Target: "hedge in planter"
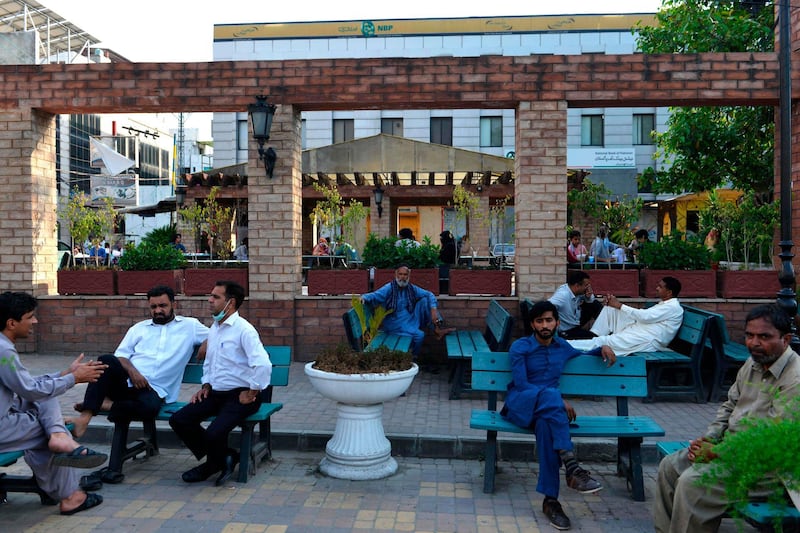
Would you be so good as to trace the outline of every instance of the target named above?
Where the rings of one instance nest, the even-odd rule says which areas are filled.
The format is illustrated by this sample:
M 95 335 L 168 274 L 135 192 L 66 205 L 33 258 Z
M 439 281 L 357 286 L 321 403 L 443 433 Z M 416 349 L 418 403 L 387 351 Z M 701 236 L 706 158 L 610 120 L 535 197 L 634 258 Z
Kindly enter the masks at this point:
M 639 261 L 645 267 L 642 271 L 642 297 L 653 297 L 655 293 L 655 287 L 664 276 L 671 276 L 677 278 L 682 284 L 680 296 L 685 297 L 716 297 L 716 272 L 711 269 L 711 252 L 701 243 L 687 240 L 683 240 L 680 232 L 675 232 L 658 242 L 648 242 L 639 247 Z
M 143 244 L 136 246 L 129 246 L 120 258 L 119 265 L 122 270 L 118 273 L 117 286 L 119 294 L 130 294 L 145 293 L 155 285 L 165 285 L 171 287 L 177 294 L 183 291 L 183 273 L 180 269 L 186 265 L 186 260 L 181 251 L 170 245 Z
M 232 261 L 229 266 L 224 264 L 228 262 L 219 262 L 222 266 L 218 267 L 200 268 L 186 268 L 184 272 L 183 291 L 185 295 L 190 296 L 206 295 L 210 293 L 218 280 L 227 280 L 234 281 L 242 286 L 245 290 L 245 295 L 249 295 L 249 269 L 247 263 L 241 263 L 237 261 Z
M 398 239 L 394 237 L 379 238 L 374 234 L 370 234 L 364 249 L 363 259 L 366 266 L 377 268 L 372 289 L 376 289 L 395 278 L 393 273 L 400 265 L 406 265 L 412 270 L 411 277 L 411 282 L 438 295 L 439 291 L 439 280 L 438 261 L 440 246 L 432 244 L 429 237 L 425 237 L 419 246 L 398 244 Z

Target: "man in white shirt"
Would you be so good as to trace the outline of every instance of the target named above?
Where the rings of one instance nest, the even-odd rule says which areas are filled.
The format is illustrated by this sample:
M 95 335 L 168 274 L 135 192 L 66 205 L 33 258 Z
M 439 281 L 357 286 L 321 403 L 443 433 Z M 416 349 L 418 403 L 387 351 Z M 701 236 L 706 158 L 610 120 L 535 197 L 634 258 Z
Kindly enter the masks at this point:
M 681 284 L 676 278 L 668 276 L 662 279 L 655 288 L 659 302 L 650 308 L 640 309 L 621 304 L 614 295 L 608 295 L 606 305 L 590 330 L 597 336 L 591 339 L 567 341 L 576 349 L 585 351 L 604 346 L 609 346 L 618 358 L 637 351 L 657 351 L 665 349 L 677 333 L 682 322 L 683 310 L 677 298 L 681 289 Z
M 190 403 L 171 416 L 169 423 L 174 431 L 198 459 L 207 458 L 206 462 L 183 473 L 182 478 L 187 483 L 204 481 L 214 474 L 220 472 L 215 484 L 221 486 L 230 479 L 239 460 L 238 453 L 228 447 L 228 435 L 243 420 L 258 411 L 262 401 L 261 393 L 270 383 L 272 366 L 267 353 L 255 328 L 238 314 L 238 310 L 244 300 L 245 289 L 233 281 L 217 281 L 208 300 L 214 323 L 209 331 L 206 357 L 203 367 L 202 387 L 192 397 Z M 205 428 L 200 424 L 210 416 L 217 417 Z
M 130 328 L 113 355 L 102 355 L 97 359 L 109 366 L 97 382 L 88 385 L 83 402 L 75 405 L 75 409 L 80 412 L 80 416 L 71 420 L 75 425 L 73 433 L 77 438 L 84 434 L 93 416 L 101 410 L 109 410 L 109 418 L 113 421 L 154 418 L 158 413 L 162 404 L 177 401 L 184 369 L 193 352 L 194 347 L 203 343 L 208 335 L 208 328 L 196 319 L 175 315 L 174 289 L 166 286 L 155 286 L 147 294 L 151 319 L 139 322 Z
M 567 282 L 559 287 L 548 300 L 558 308 L 559 320 L 558 336 L 566 340 L 591 338 L 595 336 L 589 329 L 593 324 L 593 320 L 597 318 L 603 307 L 601 302 L 595 299 L 592 289 L 589 275 L 584 270 L 569 270 L 567 277 Z

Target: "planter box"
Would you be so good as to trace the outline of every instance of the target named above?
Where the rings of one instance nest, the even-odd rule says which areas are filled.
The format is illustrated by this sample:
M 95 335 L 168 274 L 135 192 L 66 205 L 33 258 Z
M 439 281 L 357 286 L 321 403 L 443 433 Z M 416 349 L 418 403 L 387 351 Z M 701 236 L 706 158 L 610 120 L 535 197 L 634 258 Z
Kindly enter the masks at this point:
M 245 290 L 245 295 L 249 294 L 249 268 L 186 268 L 184 272 L 184 278 L 183 291 L 186 296 L 193 296 L 206 295 L 210 294 L 217 281 L 233 281 L 241 285 Z
M 451 269 L 449 281 L 449 295 L 468 294 L 510 296 L 512 289 L 512 271 L 506 269 L 494 270 Z
M 369 291 L 369 274 L 368 270 L 355 269 L 353 270 L 338 270 L 312 269 L 308 271 L 307 277 L 308 295 L 318 295 L 325 294 L 330 295 L 363 294 Z
M 720 269 L 717 273 L 717 289 L 721 298 L 775 298 L 781 287 L 778 278 L 778 272 L 774 270 L 725 271 Z
M 132 271 L 118 271 L 117 284 L 118 294 L 122 295 L 145 294 L 153 287 L 159 285 L 163 285 L 171 287 L 177 294 L 183 291 L 183 271 L 179 269 L 174 270 Z
M 583 269 L 589 275 L 593 292 L 597 295 L 601 295 L 612 294 L 616 296 L 629 297 L 638 297 L 640 293 L 639 270 L 635 269 L 627 269 L 623 270 L 619 269 L 612 270 L 604 269 Z
M 58 293 L 62 295 L 74 294 L 93 295 L 113 295 L 117 294 L 117 271 L 113 270 L 58 270 L 57 277 Z
M 679 280 L 682 286 L 679 297 L 701 297 L 716 298 L 716 270 L 655 270 L 645 269 L 641 271 L 642 279 L 642 297 L 655 298 L 655 287 L 661 279 L 667 276 L 672 276 Z
M 439 267 L 428 269 L 412 269 L 411 272 L 410 282 L 415 285 L 430 291 L 435 295 L 439 295 L 440 291 L 439 282 Z M 393 281 L 395 276 L 395 269 L 376 269 L 375 271 L 372 290 L 376 290 L 387 283 Z

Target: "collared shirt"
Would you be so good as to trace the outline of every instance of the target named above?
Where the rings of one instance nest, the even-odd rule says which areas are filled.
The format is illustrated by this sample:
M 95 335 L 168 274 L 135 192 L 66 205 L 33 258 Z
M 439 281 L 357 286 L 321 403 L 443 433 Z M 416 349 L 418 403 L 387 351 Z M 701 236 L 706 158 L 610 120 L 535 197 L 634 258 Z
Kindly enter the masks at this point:
M 719 408 L 715 419 L 708 427 L 705 436 L 712 439 L 718 439 L 728 432 L 733 433 L 741 429 L 743 418 L 773 418 L 783 416 L 786 402 L 800 395 L 800 357 L 788 346 L 779 359 L 766 369 L 750 357 L 740 369 L 735 380 L 728 393 L 728 399 Z M 781 398 L 776 401 L 776 392 Z
M 131 363 L 147 380 L 155 392 L 168 403 L 177 401 L 184 369 L 192 354 L 194 346 L 201 344 L 208 336 L 208 328 L 193 317 L 176 316 L 173 320 L 165 324 L 156 324 L 150 319 L 139 322 L 130 328 L 115 352 L 115 357 L 128 359 Z
M 581 304 L 585 301 L 591 302 L 595 300 L 593 295 L 588 300 L 583 293 L 576 296 L 572 291 L 567 283 L 559 287 L 549 299 L 558 309 L 559 319 L 559 331 L 566 331 L 580 326 L 580 312 Z
M 252 390 L 263 390 L 270 384 L 272 364 L 255 328 L 235 311 L 222 323 L 216 322 L 211 326 L 208 337 L 207 355 L 204 362 L 202 384 L 211 384 L 212 390 L 227 391 L 243 387 Z

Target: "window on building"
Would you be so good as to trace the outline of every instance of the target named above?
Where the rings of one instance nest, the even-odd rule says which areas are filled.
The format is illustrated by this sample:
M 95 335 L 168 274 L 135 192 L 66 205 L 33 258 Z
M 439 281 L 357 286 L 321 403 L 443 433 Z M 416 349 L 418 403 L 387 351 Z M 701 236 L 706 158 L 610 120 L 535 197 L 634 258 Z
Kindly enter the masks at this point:
M 354 140 L 354 119 L 333 119 L 333 143 L 340 143 L 345 141 Z
M 302 119 L 301 122 L 301 145 L 303 150 L 307 149 L 308 148 L 307 143 L 307 128 L 306 119 Z
M 381 133 L 391 135 L 403 137 L 403 118 L 381 118 Z
M 88 114 L 74 114 L 69 116 L 69 173 L 70 190 L 75 187 L 88 194 L 90 190 L 90 175 L 100 174 L 100 169 L 91 166 L 90 159 L 89 136 L 100 136 L 100 116 Z
M 452 146 L 452 117 L 432 117 L 430 120 L 430 142 L 438 144 Z
M 248 150 L 248 142 L 249 138 L 248 129 L 248 119 L 237 120 L 237 137 L 236 142 L 237 150 Z
M 585 115 L 581 117 L 581 146 L 604 146 L 603 115 Z
M 503 145 L 502 117 L 480 117 L 480 146 L 485 147 L 499 147 Z
M 651 134 L 655 129 L 655 114 L 633 114 L 633 136 L 632 143 L 635 145 L 653 145 L 654 141 Z

